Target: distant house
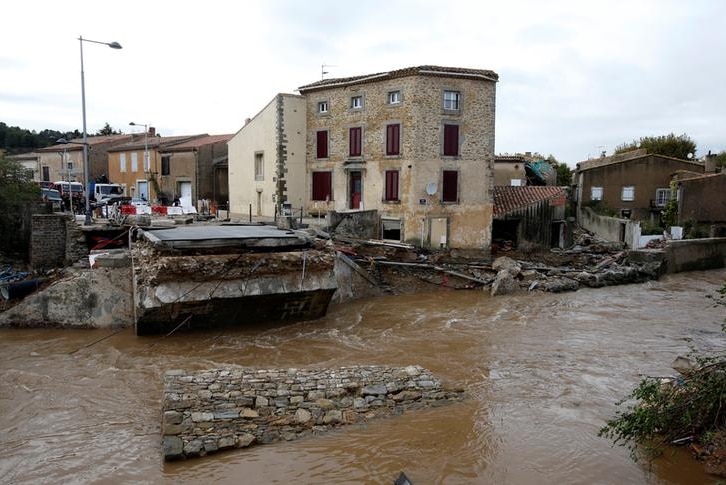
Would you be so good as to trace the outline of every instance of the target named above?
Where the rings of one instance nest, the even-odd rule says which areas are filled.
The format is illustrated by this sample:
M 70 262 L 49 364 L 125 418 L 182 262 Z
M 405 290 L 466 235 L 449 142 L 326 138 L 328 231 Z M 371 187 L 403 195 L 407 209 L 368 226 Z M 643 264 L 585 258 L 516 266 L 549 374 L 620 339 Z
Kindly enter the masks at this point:
M 170 203 L 175 196 L 184 197 L 187 205 L 193 205 L 192 180 L 185 180 L 179 183 L 178 192 L 162 194 L 162 186 L 160 182 L 163 167 L 170 162 L 170 155 L 169 148 L 177 144 L 208 136 L 207 134 L 163 137 L 156 135 L 154 128 L 150 127 L 147 135 L 134 134 L 133 139 L 123 144 L 115 146 L 108 150 L 108 176 L 111 182 L 125 185 L 127 195 L 134 197 L 144 198 L 152 202 L 159 201 L 164 194 Z M 149 151 L 148 163 L 145 159 L 145 150 Z
M 231 133 L 221 135 L 207 135 L 195 138 L 165 147 L 160 151 L 161 159 L 157 179 L 160 191 L 169 198 L 169 202 L 173 201 L 174 196 L 178 196 L 184 205 L 195 205 L 196 200 L 205 199 L 214 205 L 223 205 L 227 203 L 226 186 L 221 193 L 216 178 L 214 162 L 227 158 L 228 148 L 227 143 L 232 138 Z
M 687 171 L 702 175 L 704 171 L 704 164 L 697 161 L 684 160 L 660 155 L 648 154 L 643 148 L 621 154 L 584 161 L 577 164 L 572 181 L 576 187 L 576 198 L 578 213 L 585 207 L 606 207 L 617 216 L 629 219 L 658 221 L 661 212 L 666 205 L 671 196 L 670 182 L 674 173 L 678 171 Z
M 83 139 L 73 139 L 64 144 L 58 144 L 35 150 L 39 157 L 38 163 L 40 180 L 53 182 L 63 180 L 84 181 L 83 168 Z M 98 177 L 109 174 L 109 165 L 108 150 L 115 146 L 127 142 L 132 139 L 132 135 L 110 135 L 108 136 L 92 136 L 87 138 L 88 147 L 89 175 L 88 181 L 93 181 Z
M 260 112 L 247 122 L 228 142 L 228 165 L 230 214 L 234 217 L 248 216 L 250 209 L 255 216 L 273 217 L 281 212 L 282 204 L 290 204 L 297 210 L 305 204 L 306 178 L 305 156 L 306 152 L 306 102 L 303 96 L 282 93 L 275 96 Z
M 36 152 L 30 152 L 16 155 L 7 155 L 6 158 L 13 161 L 17 162 L 30 173 L 32 173 L 32 181 L 41 181 L 41 173 L 39 161 L 40 161 L 40 155 Z M 49 177 L 47 181 L 51 181 Z
M 325 79 L 297 88 L 307 102 L 307 146 L 306 213 L 315 214 L 331 211 L 350 213 L 367 210 L 377 212 L 380 237 L 435 247 L 489 250 L 491 239 L 495 106 L 497 74 L 490 70 L 433 66 L 419 66 L 345 78 Z
M 681 226 L 688 222 L 699 224 L 726 224 L 726 173 L 714 173 L 707 167 L 708 173 L 701 175 L 686 173 L 680 173 L 675 176 L 677 190 L 678 210 L 678 221 Z
M 523 155 L 496 155 L 494 161 L 494 186 L 527 186 L 525 167 L 527 160 Z

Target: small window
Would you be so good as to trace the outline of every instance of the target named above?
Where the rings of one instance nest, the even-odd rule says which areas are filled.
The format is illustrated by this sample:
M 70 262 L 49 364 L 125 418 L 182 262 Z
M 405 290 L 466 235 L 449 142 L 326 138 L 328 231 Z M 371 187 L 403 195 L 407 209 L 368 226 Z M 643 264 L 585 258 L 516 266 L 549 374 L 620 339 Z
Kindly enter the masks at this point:
M 67 167 L 65 167 L 69 170 L 73 170 L 74 166 L 73 165 L 73 161 L 68 161 L 67 163 Z
M 456 111 L 460 110 L 461 94 L 459 91 L 450 91 L 446 90 L 444 93 L 444 100 L 443 107 L 445 110 L 449 110 Z
M 444 125 L 444 137 L 443 156 L 459 156 L 459 125 Z
M 388 93 L 388 104 L 397 104 L 401 103 L 401 91 L 399 90 L 395 90 L 397 91 L 392 91 Z
M 635 188 L 632 186 L 623 186 L 622 191 L 622 201 L 633 201 L 634 199 L 634 194 Z
M 134 152 L 131 155 L 131 171 L 133 172 L 137 172 L 138 170 L 138 153 Z
M 355 127 L 349 129 L 349 156 L 354 157 L 360 157 L 362 154 L 362 127 Z
M 255 167 L 254 165 L 255 173 L 255 180 L 260 181 L 264 180 L 264 162 L 263 153 L 255 153 Z
M 332 200 L 332 187 L 331 180 L 332 182 L 331 172 L 312 172 L 312 200 L 317 201 L 328 201 Z
M 400 124 L 390 124 L 386 126 L 386 156 L 395 156 L 400 155 Z
M 397 219 L 381 219 L 382 233 L 382 239 L 386 240 L 401 241 L 401 220 Z
M 671 192 L 670 188 L 657 188 L 656 191 L 655 203 L 655 207 L 665 207 L 670 199 L 671 197 Z
M 399 201 L 399 170 L 386 170 L 385 173 L 385 186 L 384 201 Z
M 45 181 L 50 181 L 50 170 L 48 166 L 43 166 L 42 169 L 42 180 Z
M 119 156 L 120 166 L 120 171 L 121 173 L 125 173 L 127 171 L 127 167 L 126 154 L 122 152 Z
M 161 157 L 161 174 L 162 176 L 166 175 L 170 175 L 170 155 L 166 155 Z
M 321 130 L 316 132 L 316 158 L 320 159 L 324 159 L 328 158 L 328 130 Z
M 458 202 L 458 171 L 450 170 L 443 171 L 442 202 Z
M 326 101 L 320 101 L 322 102 L 318 102 L 318 113 L 327 113 L 328 111 L 328 102 Z
M 591 187 L 591 195 L 590 199 L 594 201 L 597 201 L 602 200 L 603 194 L 603 188 L 601 187 L 600 187 L 595 186 Z
M 363 106 L 363 97 L 359 95 L 351 97 L 351 106 L 350 104 L 351 109 L 361 109 Z

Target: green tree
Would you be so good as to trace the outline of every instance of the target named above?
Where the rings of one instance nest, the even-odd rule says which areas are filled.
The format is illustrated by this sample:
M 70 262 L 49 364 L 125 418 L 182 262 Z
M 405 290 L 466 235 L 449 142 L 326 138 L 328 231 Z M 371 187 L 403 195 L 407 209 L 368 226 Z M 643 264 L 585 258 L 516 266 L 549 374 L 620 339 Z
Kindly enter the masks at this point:
M 695 156 L 696 150 L 696 144 L 687 134 L 677 135 L 671 133 L 667 135 L 642 137 L 629 143 L 624 143 L 616 147 L 614 154 L 618 154 L 636 149 L 646 149 L 647 153 L 668 156 L 676 158 L 685 159 Z
M 557 175 L 557 179 L 556 184 L 559 186 L 570 186 L 572 182 L 572 172 L 566 163 L 560 162 L 553 156 L 555 155 L 549 154 L 545 159 L 555 170 Z
M 27 251 L 30 223 L 30 215 L 33 205 L 40 200 L 40 189 L 32 180 L 32 173 L 15 161 L 8 160 L 4 156 L 0 156 L 0 205 L 3 209 L 0 213 L 0 251 L 13 253 Z
M 119 130 L 114 130 L 110 125 L 107 121 L 103 128 L 96 133 L 97 136 L 107 136 L 121 134 L 123 133 Z
M 726 167 L 726 151 L 721 151 L 716 157 L 716 166 L 722 168 Z

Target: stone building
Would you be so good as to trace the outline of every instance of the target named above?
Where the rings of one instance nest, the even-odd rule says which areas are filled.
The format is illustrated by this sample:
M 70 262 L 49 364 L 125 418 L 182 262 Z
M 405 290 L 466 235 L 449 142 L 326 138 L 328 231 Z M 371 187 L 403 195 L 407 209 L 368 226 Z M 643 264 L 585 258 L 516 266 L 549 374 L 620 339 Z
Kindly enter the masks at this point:
M 491 240 L 495 110 L 496 72 L 487 70 L 431 66 L 418 66 L 387 72 L 344 78 L 322 80 L 299 88 L 307 103 L 307 146 L 306 211 L 310 214 L 367 210 L 376 210 L 379 216 L 381 237 L 434 247 L 489 250 Z
M 228 174 L 230 190 L 229 198 L 231 215 L 238 218 L 247 216 L 251 210 L 255 216 L 273 217 L 280 212 L 283 202 L 298 210 L 305 204 L 305 180 L 306 104 L 304 96 L 280 93 L 273 98 L 261 111 L 247 122 L 228 142 Z

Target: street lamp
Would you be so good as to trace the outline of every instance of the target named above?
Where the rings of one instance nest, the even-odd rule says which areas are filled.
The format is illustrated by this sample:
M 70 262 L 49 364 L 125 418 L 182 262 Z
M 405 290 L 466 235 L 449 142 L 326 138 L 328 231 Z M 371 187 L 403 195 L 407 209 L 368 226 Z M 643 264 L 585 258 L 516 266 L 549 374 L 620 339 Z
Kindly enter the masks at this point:
M 103 42 L 86 39 L 79 36 L 81 67 L 82 101 L 83 133 L 83 155 L 84 177 L 85 201 L 85 225 L 91 225 L 92 221 L 90 208 L 89 177 L 89 168 L 88 153 L 87 134 L 86 111 L 85 88 L 84 66 L 83 59 L 83 42 L 87 42 L 106 45 L 114 49 L 120 49 L 123 47 L 117 42 Z

